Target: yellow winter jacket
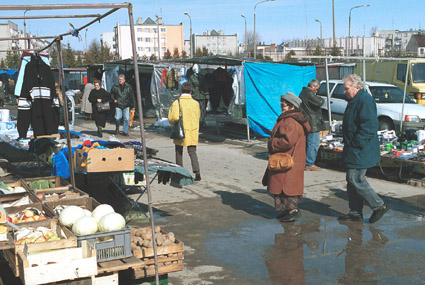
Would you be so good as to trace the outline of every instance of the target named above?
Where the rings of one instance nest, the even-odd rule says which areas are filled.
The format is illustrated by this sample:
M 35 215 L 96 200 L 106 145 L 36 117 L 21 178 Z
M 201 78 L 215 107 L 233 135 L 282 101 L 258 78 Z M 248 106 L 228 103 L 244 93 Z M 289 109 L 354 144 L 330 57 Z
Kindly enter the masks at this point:
M 182 146 L 195 146 L 198 144 L 199 130 L 200 107 L 198 102 L 194 100 L 190 94 L 182 94 L 179 99 L 180 99 L 180 107 L 182 111 L 183 122 L 183 126 L 185 134 L 185 139 L 173 139 L 174 144 Z M 179 119 L 179 107 L 178 100 L 175 100 L 172 104 L 169 110 L 168 119 L 171 125 L 175 125 Z

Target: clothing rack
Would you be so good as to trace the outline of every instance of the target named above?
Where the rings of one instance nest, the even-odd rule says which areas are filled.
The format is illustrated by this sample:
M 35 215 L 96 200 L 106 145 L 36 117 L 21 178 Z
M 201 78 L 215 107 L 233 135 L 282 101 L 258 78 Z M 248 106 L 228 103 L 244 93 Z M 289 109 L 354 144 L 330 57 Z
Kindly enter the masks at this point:
M 115 3 L 111 4 L 60 4 L 38 5 L 0 5 L 0 11 L 14 11 L 45 10 L 88 10 L 93 9 L 97 10 L 102 9 L 112 9 L 101 15 L 97 15 L 95 19 L 86 24 L 81 27 L 54 37 L 51 43 L 37 51 L 40 52 L 45 50 L 55 43 L 57 44 L 57 49 L 59 65 L 59 83 L 63 94 L 65 94 L 65 85 L 62 54 L 61 46 L 61 42 L 65 36 L 73 35 L 73 31 L 78 32 L 82 30 L 121 9 L 127 9 L 129 18 L 134 70 L 138 70 L 137 54 L 136 45 L 136 40 L 134 26 L 134 18 L 131 3 Z M 150 182 L 149 177 L 147 158 L 146 143 L 144 132 L 143 111 L 142 107 L 139 77 L 139 73 L 135 71 L 135 77 L 137 100 L 137 104 L 139 113 L 140 131 L 146 180 Z M 68 149 L 68 154 L 70 165 L 71 181 L 72 187 L 75 187 L 74 167 L 72 157 L 71 141 L 70 136 L 68 112 L 64 112 L 65 125 Z M 153 239 L 155 241 L 155 230 L 151 191 L 149 182 L 146 186 L 148 201 L 148 206 Z M 156 242 L 153 243 L 155 267 L 155 276 L 156 284 L 159 284 L 157 249 Z M 79 17 L 76 15 L 57 15 L 56 18 L 74 18 Z M 64 109 L 68 111 L 67 100 L 64 100 Z M 17 40 L 17 38 L 5 38 L 0 40 Z M 31 19 L 31 16 L 25 16 L 21 19 Z M 21 17 L 17 16 L 12 19 L 19 19 Z M 45 18 L 53 18 L 51 15 Z M 51 36 L 43 38 L 53 38 Z M 85 17 L 88 15 L 79 15 Z M 41 15 L 39 19 L 43 18 Z M 31 40 L 33 37 L 29 37 Z M 41 39 L 42 37 L 36 37 Z

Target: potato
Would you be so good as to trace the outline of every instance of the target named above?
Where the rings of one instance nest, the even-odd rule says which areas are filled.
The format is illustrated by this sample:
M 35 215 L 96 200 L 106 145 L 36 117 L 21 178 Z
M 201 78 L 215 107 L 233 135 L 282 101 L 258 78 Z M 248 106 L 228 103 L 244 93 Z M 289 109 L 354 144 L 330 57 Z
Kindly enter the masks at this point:
M 137 237 L 141 237 L 143 233 L 140 229 L 137 229 L 135 233 L 135 234 Z
M 163 244 L 164 240 L 164 239 L 162 235 L 158 235 L 156 238 L 156 242 L 158 246 L 161 246 Z
M 137 229 L 136 228 L 132 228 L 134 229 L 131 229 L 130 235 L 133 237 L 134 236 L 136 236 Z
M 137 245 L 138 244 L 132 243 L 131 244 L 131 249 L 133 250 L 139 248 Z
M 174 244 L 171 240 L 167 239 L 166 239 L 162 242 L 162 246 L 169 246 Z
M 149 243 L 151 243 L 151 241 L 149 240 L 144 240 L 143 245 L 145 247 L 149 247 Z
M 142 234 L 142 238 L 145 240 L 151 240 L 152 238 L 152 233 L 151 232 L 147 232 L 147 233 Z
M 160 226 L 155 226 L 155 233 L 159 233 L 161 230 Z

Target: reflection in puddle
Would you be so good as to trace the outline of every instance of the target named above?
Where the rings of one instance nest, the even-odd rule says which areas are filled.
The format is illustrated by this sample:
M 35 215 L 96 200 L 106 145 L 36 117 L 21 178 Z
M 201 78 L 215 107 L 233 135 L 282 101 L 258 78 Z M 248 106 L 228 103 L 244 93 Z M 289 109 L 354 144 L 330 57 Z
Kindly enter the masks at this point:
M 210 255 L 225 268 L 232 270 L 239 280 L 246 280 L 250 284 L 273 284 L 336 283 L 349 284 L 387 282 L 404 283 L 419 283 L 424 281 L 424 276 L 420 276 L 425 264 L 425 240 L 420 237 L 425 237 L 425 226 L 414 217 L 394 211 L 388 213 L 388 217 L 381 222 L 373 226 L 368 223 L 348 222 L 340 223 L 334 218 L 321 218 L 314 216 L 304 217 L 300 224 L 282 224 L 272 220 L 252 220 L 237 227 L 228 232 L 212 234 L 207 242 L 206 247 Z

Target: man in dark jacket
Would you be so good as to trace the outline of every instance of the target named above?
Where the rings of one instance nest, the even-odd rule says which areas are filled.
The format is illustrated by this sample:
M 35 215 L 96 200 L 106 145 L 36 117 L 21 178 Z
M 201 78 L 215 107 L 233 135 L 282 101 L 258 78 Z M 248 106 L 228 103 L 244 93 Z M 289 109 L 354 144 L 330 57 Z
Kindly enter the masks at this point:
M 312 130 L 308 133 L 306 141 L 306 165 L 305 170 L 310 171 L 319 171 L 322 169 L 314 164 L 316 159 L 317 154 L 320 144 L 320 132 L 323 127 L 323 123 L 321 107 L 324 103 L 324 99 L 316 95 L 316 93 L 319 88 L 320 84 L 318 80 L 314 79 L 309 82 L 307 87 L 303 87 L 299 97 L 302 101 L 301 107 L 308 120 Z
M 125 82 L 125 76 L 121 73 L 118 78 L 119 84 L 113 86 L 111 90 L 111 94 L 114 99 L 115 106 L 116 106 L 115 110 L 116 130 L 115 132 L 116 136 L 119 132 L 119 128 L 120 124 L 122 118 L 124 118 L 123 129 L 123 135 L 128 136 L 129 123 L 129 119 L 130 109 L 134 109 L 135 104 L 134 99 L 133 91 L 131 85 Z
M 350 74 L 343 78 L 344 84 L 344 91 L 349 101 L 345 110 L 343 120 L 343 138 L 344 142 L 343 157 L 343 161 L 347 169 L 346 178 L 350 212 L 346 215 L 339 217 L 339 220 L 363 221 L 362 211 L 363 205 L 363 199 L 367 202 L 372 209 L 373 213 L 368 222 L 375 223 L 387 212 L 389 208 L 370 186 L 366 180 L 365 176 L 367 169 L 376 165 L 380 160 L 380 148 L 377 134 L 378 128 L 377 109 L 376 104 L 372 96 L 363 89 L 363 84 L 360 77 L 354 74 Z

